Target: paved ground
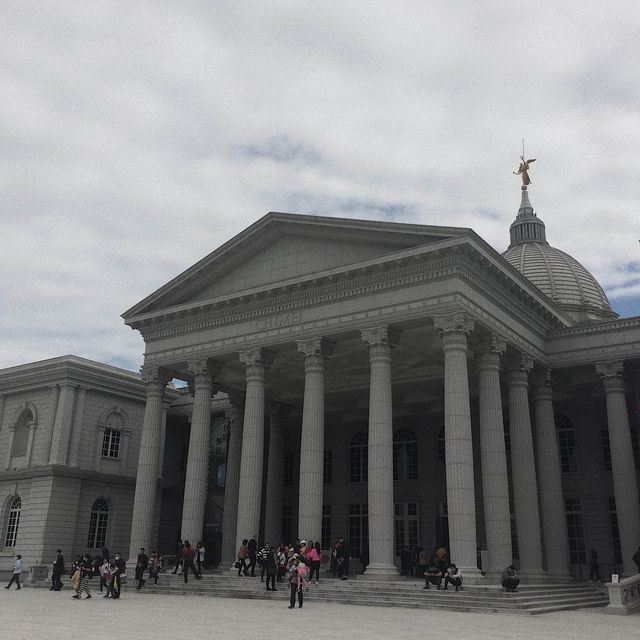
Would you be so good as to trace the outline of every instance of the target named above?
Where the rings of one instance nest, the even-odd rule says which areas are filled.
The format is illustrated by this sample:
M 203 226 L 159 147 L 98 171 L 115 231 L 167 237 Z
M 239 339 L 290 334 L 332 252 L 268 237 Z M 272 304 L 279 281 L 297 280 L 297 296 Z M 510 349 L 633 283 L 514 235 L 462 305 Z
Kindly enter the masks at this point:
M 349 640 L 397 639 L 405 640 L 418 639 L 477 640 L 487 639 L 532 640 L 588 640 L 592 638 L 636 638 L 640 636 L 640 615 L 614 616 L 597 609 L 532 616 L 466 613 L 314 603 L 312 595 L 306 599 L 303 610 L 289 610 L 285 591 L 274 594 L 274 601 L 159 595 L 125 592 L 120 600 L 105 600 L 97 594 L 90 600 L 73 600 L 69 589 L 54 593 L 44 589 L 23 588 L 19 592 L 13 588 L 8 591 L 0 587 L 0 638 L 9 640 L 68 640 L 72 638 L 131 638 L 135 640 L 195 640 L 215 638 L 226 640 L 310 638 L 318 640 L 339 638 Z

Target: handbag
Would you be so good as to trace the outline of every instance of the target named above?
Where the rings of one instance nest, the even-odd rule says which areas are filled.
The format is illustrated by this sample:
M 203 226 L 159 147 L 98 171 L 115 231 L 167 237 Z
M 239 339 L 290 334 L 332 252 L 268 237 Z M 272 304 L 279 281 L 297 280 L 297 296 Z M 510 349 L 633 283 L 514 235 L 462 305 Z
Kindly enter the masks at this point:
M 239 561 L 241 560 L 236 560 L 234 564 L 234 567 L 238 569 L 240 569 L 242 565 L 243 564 Z

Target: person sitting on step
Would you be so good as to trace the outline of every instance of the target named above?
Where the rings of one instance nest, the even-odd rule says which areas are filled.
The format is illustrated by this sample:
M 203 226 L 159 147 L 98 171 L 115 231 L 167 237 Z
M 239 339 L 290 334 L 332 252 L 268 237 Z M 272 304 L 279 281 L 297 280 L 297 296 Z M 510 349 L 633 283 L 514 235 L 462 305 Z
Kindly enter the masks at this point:
M 445 579 L 444 590 L 448 590 L 448 584 L 452 584 L 455 588 L 456 592 L 462 589 L 462 575 L 460 571 L 456 565 L 452 563 L 447 570 L 445 574 Z
M 502 573 L 501 578 L 502 587 L 505 588 L 507 592 L 516 592 L 520 581 L 520 579 L 517 574 L 514 566 L 512 564 L 504 568 Z

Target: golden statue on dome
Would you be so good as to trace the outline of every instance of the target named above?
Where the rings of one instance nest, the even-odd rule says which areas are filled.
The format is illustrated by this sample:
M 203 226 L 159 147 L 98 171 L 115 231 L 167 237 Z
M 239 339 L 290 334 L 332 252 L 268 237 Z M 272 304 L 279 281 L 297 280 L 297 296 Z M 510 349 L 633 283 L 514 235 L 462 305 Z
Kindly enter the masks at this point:
M 536 162 L 536 159 L 529 159 L 525 160 L 524 149 L 524 138 L 523 140 L 523 153 L 520 157 L 521 161 L 517 172 L 513 172 L 514 175 L 521 175 L 523 184 L 521 188 L 523 191 L 527 191 L 527 187 L 531 182 L 528 172 L 530 163 Z

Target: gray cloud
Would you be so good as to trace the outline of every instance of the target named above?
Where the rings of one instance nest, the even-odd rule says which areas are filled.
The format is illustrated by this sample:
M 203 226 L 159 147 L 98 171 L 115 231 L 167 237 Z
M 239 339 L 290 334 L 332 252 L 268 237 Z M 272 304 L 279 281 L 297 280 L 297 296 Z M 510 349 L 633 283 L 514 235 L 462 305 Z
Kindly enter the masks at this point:
M 519 206 L 519 182 L 514 176 L 523 136 L 533 158 L 531 201 L 546 225 L 549 241 L 586 264 L 625 315 L 640 314 L 639 219 L 637 209 L 637 150 L 640 146 L 638 15 L 632 5 L 538 3 L 533 11 L 502 1 L 478 4 L 441 2 L 294 3 L 272 0 L 263 3 L 72 1 L 49 3 L 10 0 L 3 4 L 0 39 L 3 62 L 0 108 L 0 167 L 3 276 L 0 287 L 0 367 L 70 352 L 136 369 L 144 347 L 138 335 L 122 325 L 120 313 L 270 210 L 290 211 L 472 227 L 499 251 L 507 247 L 509 226 Z

